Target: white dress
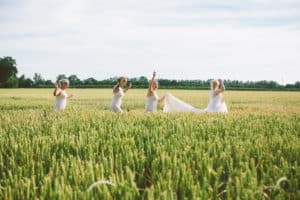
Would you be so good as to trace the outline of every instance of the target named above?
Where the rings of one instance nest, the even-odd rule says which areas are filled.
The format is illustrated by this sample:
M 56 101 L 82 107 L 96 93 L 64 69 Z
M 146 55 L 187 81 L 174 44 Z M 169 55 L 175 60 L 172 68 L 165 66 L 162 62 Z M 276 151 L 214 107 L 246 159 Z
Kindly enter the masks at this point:
M 226 104 L 224 100 L 223 99 L 223 95 L 224 94 L 220 93 L 217 95 L 215 95 L 215 90 L 211 89 L 210 94 L 210 100 L 208 106 L 205 110 L 207 111 L 205 112 L 219 112 L 226 113 L 228 112 Z
M 145 110 L 146 108 L 146 112 L 156 112 L 157 110 L 157 105 L 159 98 L 157 94 L 155 93 L 157 92 L 153 92 L 153 95 L 149 96 L 147 96 L 146 106 Z
M 114 112 L 123 112 L 121 108 L 122 98 L 124 96 L 124 92 L 122 88 L 120 87 L 119 86 L 119 91 L 117 93 L 113 93 L 113 96 L 112 101 L 110 105 L 110 110 Z
M 171 94 L 167 93 L 165 96 L 165 98 L 163 112 L 193 112 L 197 113 L 212 112 L 221 112 L 226 113 L 228 112 L 227 107 L 223 99 L 222 93 L 218 94 L 219 95 L 214 95 L 215 90 L 211 90 L 210 93 L 210 101 L 208 107 L 205 109 L 198 109 L 186 103 L 175 97 Z
M 55 110 L 64 110 L 66 108 L 67 102 L 67 98 L 68 96 L 65 90 L 61 90 L 61 94 L 58 96 L 56 96 L 56 100 L 54 105 L 53 108 Z

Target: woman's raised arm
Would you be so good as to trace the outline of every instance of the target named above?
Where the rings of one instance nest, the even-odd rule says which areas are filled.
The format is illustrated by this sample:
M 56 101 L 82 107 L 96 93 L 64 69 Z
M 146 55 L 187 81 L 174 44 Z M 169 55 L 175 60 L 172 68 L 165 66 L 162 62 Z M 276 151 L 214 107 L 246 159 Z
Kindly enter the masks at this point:
M 220 79 L 218 79 L 220 86 L 215 92 L 215 95 L 217 95 L 225 91 L 225 89 L 224 80 Z
M 54 84 L 55 88 L 53 94 L 55 96 L 60 96 L 61 92 L 60 87 L 59 89 L 58 84 L 57 80 Z
M 120 86 L 118 82 L 117 85 L 115 85 L 113 89 L 113 93 L 115 93 L 119 92 L 119 88 Z
M 129 83 L 129 84 L 124 91 L 125 94 L 131 87 L 132 89 L 132 83 Z
M 153 75 L 148 87 L 148 92 L 151 93 L 152 91 L 152 85 L 155 80 L 156 74 L 155 70 L 153 73 Z

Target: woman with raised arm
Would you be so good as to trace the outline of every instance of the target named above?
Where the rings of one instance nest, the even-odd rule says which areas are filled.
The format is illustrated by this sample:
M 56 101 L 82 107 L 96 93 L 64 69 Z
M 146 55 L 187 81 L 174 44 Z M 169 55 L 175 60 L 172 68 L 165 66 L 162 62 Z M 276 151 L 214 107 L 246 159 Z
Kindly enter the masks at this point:
M 220 79 L 216 80 L 211 81 L 211 89 L 209 94 L 210 100 L 208 106 L 204 109 L 200 109 L 196 108 L 191 105 L 186 103 L 175 97 L 171 94 L 169 93 L 165 95 L 165 101 L 163 111 L 166 112 L 193 112 L 197 113 L 212 112 L 217 112 L 226 113 L 228 112 L 227 107 L 224 101 L 222 92 L 223 93 L 225 90 L 224 81 Z
M 54 103 L 53 109 L 56 110 L 64 110 L 66 107 L 67 103 L 67 99 L 73 97 L 73 94 L 68 95 L 66 92 L 66 90 L 69 86 L 69 80 L 65 79 L 64 79 L 60 81 L 60 88 L 57 80 L 54 84 L 55 88 L 53 94 L 56 98 L 55 105 Z
M 224 81 L 221 79 L 217 79 L 219 80 L 214 80 L 211 82 L 210 99 L 208 106 L 205 110 L 205 111 L 210 112 L 221 112 L 226 113 L 228 112 L 227 107 L 222 94 L 225 90 Z
M 156 112 L 157 110 L 157 103 L 159 103 L 163 101 L 165 97 L 164 96 L 160 98 L 157 94 L 156 91 L 158 88 L 158 84 L 156 80 L 155 81 L 156 73 L 154 70 L 153 75 L 151 81 L 150 81 L 147 94 L 146 109 L 145 111 L 148 112 Z
M 127 80 L 125 77 L 119 77 L 118 79 L 118 83 L 114 86 L 113 91 L 113 96 L 112 101 L 110 105 L 110 110 L 114 112 L 123 112 L 122 108 L 121 110 L 122 98 L 127 91 L 132 87 L 132 86 L 131 82 L 125 89 L 122 88 L 126 86 Z

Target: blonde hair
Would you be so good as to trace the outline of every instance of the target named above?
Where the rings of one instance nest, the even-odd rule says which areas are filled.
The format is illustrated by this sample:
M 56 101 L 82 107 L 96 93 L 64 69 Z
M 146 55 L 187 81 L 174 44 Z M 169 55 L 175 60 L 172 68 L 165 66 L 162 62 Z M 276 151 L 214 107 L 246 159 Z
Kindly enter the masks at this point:
M 64 79 L 60 80 L 60 83 L 66 83 L 69 87 L 70 83 L 68 79 Z
M 119 84 L 122 80 L 127 80 L 127 78 L 123 76 L 119 77 L 117 80 Z
M 211 83 L 211 89 L 214 89 L 218 87 L 220 83 L 219 82 L 218 80 L 213 80 Z
M 157 80 L 154 80 L 151 85 L 156 84 L 157 89 L 158 88 L 159 84 Z

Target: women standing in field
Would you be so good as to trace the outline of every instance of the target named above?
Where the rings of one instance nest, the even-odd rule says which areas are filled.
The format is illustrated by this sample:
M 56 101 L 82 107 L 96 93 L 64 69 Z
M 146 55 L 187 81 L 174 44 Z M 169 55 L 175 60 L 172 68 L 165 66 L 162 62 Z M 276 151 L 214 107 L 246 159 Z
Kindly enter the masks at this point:
M 113 91 L 113 96 L 112 101 L 110 105 L 110 110 L 114 112 L 123 112 L 121 108 L 122 100 L 122 98 L 127 91 L 132 87 L 132 86 L 131 82 L 124 91 L 123 88 L 124 86 L 125 88 L 127 81 L 128 80 L 124 77 L 120 77 L 119 79 L 118 77 L 118 83 L 114 86 Z
M 224 101 L 222 93 L 225 91 L 225 88 L 223 80 L 219 79 L 217 80 L 213 80 L 211 83 L 211 89 L 209 94 L 210 98 L 209 104 L 208 104 L 207 108 L 203 109 L 198 109 L 184 102 L 170 94 L 169 93 L 165 95 L 165 102 L 163 111 L 166 112 L 193 112 L 197 113 L 212 112 L 219 112 L 226 113 L 228 112 L 227 107 Z
M 53 109 L 56 110 L 64 110 L 66 107 L 67 103 L 67 99 L 73 97 L 73 94 L 68 95 L 66 92 L 67 87 L 68 89 L 69 84 L 69 80 L 65 79 L 64 79 L 60 81 L 60 88 L 57 81 L 55 82 L 54 87 L 55 85 L 55 89 L 53 93 L 53 94 L 56 98 L 56 100 Z
M 156 93 L 156 91 L 158 87 L 158 82 L 155 80 L 156 72 L 153 72 L 153 75 L 151 80 L 149 84 L 147 95 L 146 108 L 146 112 L 156 112 L 157 110 L 157 103 L 159 103 L 163 101 L 165 97 L 164 96 L 160 98 L 159 97 Z

